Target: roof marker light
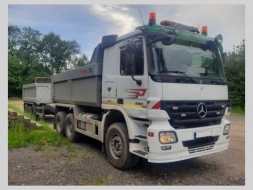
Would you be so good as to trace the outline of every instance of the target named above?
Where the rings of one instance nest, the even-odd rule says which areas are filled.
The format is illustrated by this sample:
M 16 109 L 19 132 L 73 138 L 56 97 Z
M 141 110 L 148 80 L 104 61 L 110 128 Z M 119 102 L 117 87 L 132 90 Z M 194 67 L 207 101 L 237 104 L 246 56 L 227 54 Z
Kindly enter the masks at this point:
M 167 26 L 173 25 L 176 23 L 174 21 L 168 20 L 164 20 L 160 22 L 160 25 Z
M 192 29 L 191 30 L 192 32 L 196 32 L 199 33 L 199 28 L 194 26 L 191 26 Z
M 207 26 L 202 26 L 202 29 L 201 34 L 205 35 L 206 37 L 208 30 Z
M 155 12 L 151 12 L 149 16 L 149 23 L 150 27 L 151 25 L 155 25 L 156 23 L 156 13 Z

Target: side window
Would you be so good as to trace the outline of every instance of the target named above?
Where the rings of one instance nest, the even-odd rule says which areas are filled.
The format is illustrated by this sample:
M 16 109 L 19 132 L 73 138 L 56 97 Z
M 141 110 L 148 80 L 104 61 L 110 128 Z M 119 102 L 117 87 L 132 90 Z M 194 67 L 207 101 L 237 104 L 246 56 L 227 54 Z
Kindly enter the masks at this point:
M 123 75 L 143 75 L 144 71 L 144 59 L 143 48 L 143 44 L 141 40 L 139 40 L 132 43 L 133 46 L 129 50 L 128 48 L 121 50 L 120 55 L 120 74 Z

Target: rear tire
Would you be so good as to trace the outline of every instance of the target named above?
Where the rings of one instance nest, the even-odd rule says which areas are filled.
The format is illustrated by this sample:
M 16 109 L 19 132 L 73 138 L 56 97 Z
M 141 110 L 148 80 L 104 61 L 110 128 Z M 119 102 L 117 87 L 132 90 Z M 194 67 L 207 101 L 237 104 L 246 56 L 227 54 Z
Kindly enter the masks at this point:
M 62 111 L 61 111 L 57 113 L 55 118 L 55 122 L 54 125 L 55 123 L 55 128 L 57 133 L 62 135 L 65 136 L 65 129 L 66 113 Z
M 119 169 L 126 169 L 132 167 L 137 164 L 139 157 L 129 152 L 129 139 L 128 134 L 127 127 L 125 123 L 115 123 L 111 125 L 107 131 L 105 140 L 106 152 L 109 160 L 113 166 Z
M 80 140 L 81 134 L 75 131 L 74 118 L 73 113 L 69 113 L 66 118 L 66 123 L 65 132 L 67 139 L 71 141 L 72 142 L 78 142 Z

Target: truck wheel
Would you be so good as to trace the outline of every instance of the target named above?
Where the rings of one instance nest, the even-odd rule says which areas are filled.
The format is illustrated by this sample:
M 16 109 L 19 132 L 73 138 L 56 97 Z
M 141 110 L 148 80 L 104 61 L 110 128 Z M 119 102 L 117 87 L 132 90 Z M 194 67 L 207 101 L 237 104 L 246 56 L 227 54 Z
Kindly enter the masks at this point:
M 75 131 L 74 122 L 74 118 L 73 113 L 69 113 L 66 118 L 66 125 L 65 132 L 67 139 L 68 139 L 72 142 L 77 142 L 79 141 L 81 136 L 80 136 L 81 134 Z
M 55 124 L 56 132 L 64 136 L 65 136 L 65 127 L 66 113 L 62 111 L 61 111 L 57 113 L 55 119 Z
M 129 140 L 128 135 L 127 128 L 125 123 L 113 123 L 109 128 L 106 134 L 105 142 L 106 150 L 107 155 L 109 160 L 113 166 L 119 169 L 125 169 L 135 166 L 138 161 L 139 157 L 130 153 L 129 150 Z

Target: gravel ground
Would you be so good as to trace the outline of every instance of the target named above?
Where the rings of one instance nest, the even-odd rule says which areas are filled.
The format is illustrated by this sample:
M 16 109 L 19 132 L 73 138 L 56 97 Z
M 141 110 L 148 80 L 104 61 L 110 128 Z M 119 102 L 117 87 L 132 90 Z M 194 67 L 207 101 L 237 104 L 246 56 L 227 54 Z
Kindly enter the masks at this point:
M 114 168 L 109 162 L 105 154 L 101 152 L 101 143 L 85 136 L 80 143 L 73 143 L 68 147 L 57 148 L 50 146 L 37 147 L 31 146 L 24 148 L 12 149 L 8 150 L 8 186 L 31 185 L 41 186 L 48 185 L 100 185 L 105 186 L 109 185 L 134 186 L 155 186 L 159 185 L 188 186 L 215 186 L 219 185 L 224 186 L 245 186 L 245 133 L 244 129 L 245 125 L 245 118 L 238 116 L 231 116 L 231 137 L 229 150 L 222 152 L 178 162 L 162 164 L 156 164 L 148 163 L 145 159 L 140 159 L 137 165 L 130 169 L 123 171 Z
M 137 166 L 125 171 L 121 171 L 113 167 L 109 162 L 105 154 L 101 152 L 99 143 L 91 139 L 87 139 L 78 144 L 73 144 L 74 150 L 68 147 L 60 148 L 56 148 L 48 146 L 41 147 L 39 151 L 35 151 L 35 147 L 31 146 L 26 148 L 22 148 L 9 150 L 9 158 L 8 167 L 9 165 L 8 182 L 9 185 L 245 185 L 244 174 L 242 171 L 236 175 L 232 172 L 226 173 L 228 166 L 222 165 L 216 157 L 212 155 L 196 158 L 179 162 L 164 164 L 153 164 L 149 163 L 145 160 L 140 160 Z M 233 165 L 229 165 L 230 169 L 236 169 Z M 215 155 L 227 154 L 225 152 Z

